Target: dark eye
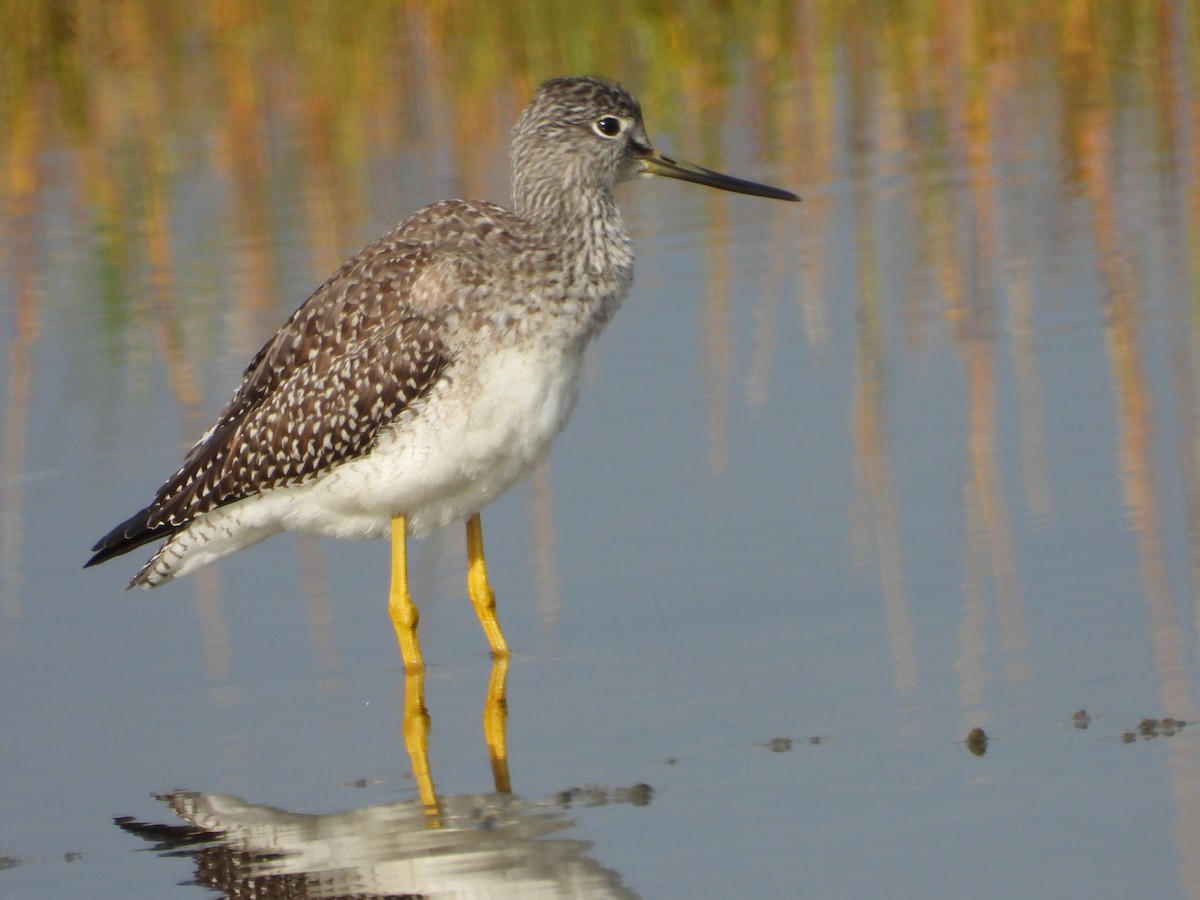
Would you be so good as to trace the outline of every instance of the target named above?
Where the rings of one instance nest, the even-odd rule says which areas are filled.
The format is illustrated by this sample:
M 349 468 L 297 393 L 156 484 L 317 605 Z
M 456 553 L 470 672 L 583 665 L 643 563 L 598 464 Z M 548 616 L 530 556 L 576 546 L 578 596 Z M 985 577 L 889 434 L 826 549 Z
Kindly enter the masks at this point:
M 607 137 L 614 137 L 620 134 L 622 129 L 622 123 L 616 116 L 607 115 L 598 119 L 594 124 L 594 129 L 600 134 Z

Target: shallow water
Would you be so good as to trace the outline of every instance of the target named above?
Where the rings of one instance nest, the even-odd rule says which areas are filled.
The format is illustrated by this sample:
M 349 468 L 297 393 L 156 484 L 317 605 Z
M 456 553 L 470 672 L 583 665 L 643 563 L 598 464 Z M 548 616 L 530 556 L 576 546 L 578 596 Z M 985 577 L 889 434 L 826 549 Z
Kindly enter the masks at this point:
M 584 56 L 588 29 L 543 51 L 544 70 L 456 69 L 464 33 L 410 4 L 397 34 L 360 24 L 320 51 L 251 3 L 244 23 L 154 16 L 134 2 L 105 31 L 83 14 L 50 68 L 10 92 L 0 242 L 0 345 L 4 362 L 0 460 L 0 895 L 164 898 L 233 890 L 238 879 L 323 897 L 355 892 L 536 896 L 1200 897 L 1200 727 L 1197 720 L 1197 272 L 1193 261 L 1200 222 L 1194 8 L 1166 2 L 1145 18 L 1013 3 L 1003 23 L 946 9 L 936 22 L 866 3 L 861 21 L 821 2 L 789 7 L 730 40 L 744 55 L 714 63 L 695 42 L 655 70 L 674 28 L 701 35 L 709 11 L 649 21 L 627 68 Z M 402 733 L 405 682 L 386 610 L 387 544 L 277 538 L 156 592 L 123 592 L 143 554 L 81 571 L 92 541 L 147 500 L 233 388 L 248 357 L 334 264 L 425 201 L 462 193 L 503 199 L 506 129 L 539 77 L 597 69 L 641 93 L 651 135 L 663 149 L 708 166 L 797 190 L 803 204 L 778 204 L 655 179 L 620 189 L 640 257 L 634 293 L 593 351 L 580 406 L 543 471 L 483 513 L 491 573 L 514 656 L 507 675 L 509 795 L 498 795 L 480 720 L 493 667 L 464 591 L 462 529 L 449 528 L 414 547 L 413 590 L 421 607 L 432 778 L 442 802 L 440 822 L 423 815 Z M 190 845 L 181 813 L 215 834 Z

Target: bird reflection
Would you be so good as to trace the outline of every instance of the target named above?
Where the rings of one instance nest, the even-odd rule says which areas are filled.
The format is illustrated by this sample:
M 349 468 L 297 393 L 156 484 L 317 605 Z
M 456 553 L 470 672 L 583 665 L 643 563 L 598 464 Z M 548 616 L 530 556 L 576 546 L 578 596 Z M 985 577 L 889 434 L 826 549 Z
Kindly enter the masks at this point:
M 622 885 L 619 876 L 586 855 L 589 843 L 549 836 L 574 824 L 562 810 L 577 803 L 590 806 L 611 802 L 646 805 L 653 791 L 647 784 L 611 790 L 593 787 L 567 789 L 545 802 L 528 802 L 511 793 L 506 744 L 506 658 L 495 658 L 483 710 L 483 728 L 496 792 L 447 797 L 436 794 L 428 759 L 430 719 L 424 700 L 424 672 L 407 673 L 402 729 L 419 796 L 413 800 L 322 815 L 296 813 L 227 795 L 185 792 L 157 795 L 186 825 L 147 824 L 124 816 L 114 820 L 121 828 L 154 843 L 164 855 L 193 857 L 196 873 L 193 883 L 221 892 L 226 897 L 348 898 L 379 897 L 539 897 L 628 898 L 638 896 Z
M 441 825 L 441 802 L 436 792 L 428 759 L 430 717 L 425 703 L 424 670 L 407 671 L 405 678 L 405 698 L 402 731 L 405 745 L 410 757 L 413 774 L 428 823 L 433 828 Z M 508 667 L 508 657 L 496 656 L 493 661 L 482 717 L 483 731 L 490 761 L 495 789 L 499 793 L 511 792 L 506 743 L 507 719 L 506 683 Z
M 118 826 L 151 842 L 162 855 L 192 857 L 195 865 L 193 884 L 221 892 L 225 897 L 350 898 L 377 897 L 533 897 L 634 898 L 639 895 L 622 885 L 620 876 L 588 856 L 588 842 L 548 836 L 572 826 L 572 820 L 550 802 L 532 803 L 502 792 L 440 798 L 441 827 L 429 828 L 424 804 L 418 800 L 373 806 L 324 815 L 294 813 L 227 795 L 180 792 L 159 796 L 187 825 L 157 825 L 119 817 Z M 646 792 L 629 789 L 611 798 L 645 803 Z

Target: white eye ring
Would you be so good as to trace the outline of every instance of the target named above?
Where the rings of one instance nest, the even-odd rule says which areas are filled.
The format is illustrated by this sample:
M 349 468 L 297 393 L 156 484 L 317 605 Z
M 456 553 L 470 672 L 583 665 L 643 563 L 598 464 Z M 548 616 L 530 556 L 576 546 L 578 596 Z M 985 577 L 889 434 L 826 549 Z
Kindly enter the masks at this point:
M 622 119 L 613 115 L 604 115 L 595 120 L 592 124 L 593 130 L 600 136 L 607 139 L 612 139 L 617 137 L 622 134 L 626 127 L 626 122 Z

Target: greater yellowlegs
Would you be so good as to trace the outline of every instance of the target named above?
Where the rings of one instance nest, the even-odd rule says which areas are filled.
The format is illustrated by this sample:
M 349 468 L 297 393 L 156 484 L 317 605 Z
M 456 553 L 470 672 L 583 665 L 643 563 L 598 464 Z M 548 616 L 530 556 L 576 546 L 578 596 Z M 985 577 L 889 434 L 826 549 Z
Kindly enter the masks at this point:
M 392 536 L 392 579 L 389 608 L 408 670 L 422 668 L 416 633 L 417 613 L 406 584 L 407 537 L 467 519 L 468 591 L 495 655 L 507 655 L 484 560 L 480 511 L 542 461 L 576 404 L 584 351 L 619 307 L 631 284 L 634 253 L 612 190 L 638 174 L 660 175 L 741 193 L 794 201 L 790 192 L 726 176 L 659 153 L 648 142 L 638 102 L 620 86 L 596 77 L 571 77 L 543 83 L 515 126 L 512 147 L 512 209 L 480 201 L 449 200 L 424 208 L 350 259 L 309 297 L 255 356 L 229 403 L 149 504 L 98 541 L 88 567 L 165 537 L 129 586 L 155 587 L 286 529 L 348 538 Z

